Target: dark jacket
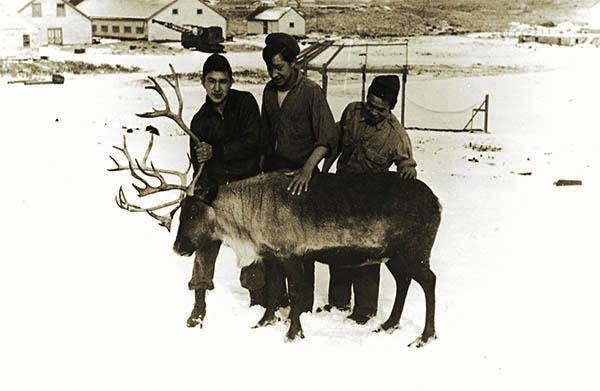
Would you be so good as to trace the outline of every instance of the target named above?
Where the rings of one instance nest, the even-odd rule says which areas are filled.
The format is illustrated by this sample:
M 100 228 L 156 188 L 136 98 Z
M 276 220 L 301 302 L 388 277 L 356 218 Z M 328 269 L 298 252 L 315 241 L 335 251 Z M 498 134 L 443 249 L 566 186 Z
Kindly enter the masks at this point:
M 213 157 L 206 162 L 199 183 L 203 186 L 221 184 L 250 177 L 259 174 L 261 121 L 258 104 L 252 94 L 248 92 L 231 89 L 228 94 L 222 116 L 208 98 L 193 118 L 191 124 L 191 131 L 203 141 L 213 146 Z M 190 139 L 190 149 L 195 173 L 199 165 L 197 161 L 195 152 Z

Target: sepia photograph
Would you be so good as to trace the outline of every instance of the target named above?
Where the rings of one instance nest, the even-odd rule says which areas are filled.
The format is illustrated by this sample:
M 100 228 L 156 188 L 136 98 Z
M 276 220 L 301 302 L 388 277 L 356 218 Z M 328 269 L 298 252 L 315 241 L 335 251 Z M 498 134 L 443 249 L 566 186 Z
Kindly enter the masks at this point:
M 594 302 L 600 295 L 596 225 L 600 220 L 600 97 L 600 0 L 0 0 L 0 99 L 5 230 L 0 266 L 0 390 L 368 390 L 599 390 L 594 357 L 600 346 L 600 316 Z

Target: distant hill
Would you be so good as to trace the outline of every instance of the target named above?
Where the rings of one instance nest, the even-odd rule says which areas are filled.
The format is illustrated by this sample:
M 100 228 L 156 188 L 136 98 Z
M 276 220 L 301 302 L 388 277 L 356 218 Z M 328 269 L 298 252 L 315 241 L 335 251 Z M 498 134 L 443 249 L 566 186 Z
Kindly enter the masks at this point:
M 534 24 L 555 24 L 576 19 L 578 10 L 595 4 L 599 0 L 405 0 L 379 1 L 316 0 L 317 7 L 299 7 L 306 19 L 307 32 L 317 31 L 326 34 L 373 36 L 402 36 L 494 31 L 502 31 L 507 29 L 511 22 Z M 240 0 L 222 0 L 217 6 L 229 19 L 230 30 L 235 34 L 243 34 L 246 30 L 244 18 L 253 9 L 252 2 Z

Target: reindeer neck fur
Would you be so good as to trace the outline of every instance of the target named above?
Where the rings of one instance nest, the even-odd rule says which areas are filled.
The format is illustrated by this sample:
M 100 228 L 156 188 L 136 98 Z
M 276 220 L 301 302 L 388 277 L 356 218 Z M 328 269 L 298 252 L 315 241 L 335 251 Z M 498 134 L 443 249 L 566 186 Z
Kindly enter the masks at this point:
M 215 221 L 215 235 L 227 246 L 235 252 L 238 266 L 244 267 L 260 259 L 257 243 L 261 242 L 262 232 L 264 228 L 257 224 L 262 207 L 261 203 L 266 190 L 264 181 L 269 178 L 266 173 L 254 177 L 230 183 L 219 188 L 219 192 L 212 206 L 214 211 Z

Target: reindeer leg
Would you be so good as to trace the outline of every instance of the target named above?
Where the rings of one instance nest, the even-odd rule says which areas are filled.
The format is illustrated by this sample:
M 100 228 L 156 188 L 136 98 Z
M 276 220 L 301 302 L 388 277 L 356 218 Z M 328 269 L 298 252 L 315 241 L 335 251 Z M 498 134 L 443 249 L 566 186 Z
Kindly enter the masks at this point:
M 288 279 L 288 288 L 290 299 L 290 312 L 289 316 L 290 322 L 290 326 L 285 338 L 290 341 L 296 339 L 297 337 L 304 338 L 302 327 L 300 321 L 300 316 L 304 309 L 305 302 L 304 299 L 304 267 L 302 259 L 290 258 L 292 259 L 283 260 L 283 266 Z
M 314 260 L 310 259 L 304 261 L 304 289 L 302 309 L 303 312 L 312 312 L 314 301 L 315 270 L 315 264 Z
M 427 266 L 421 263 L 410 265 L 409 270 L 410 276 L 419 283 L 424 291 L 426 303 L 426 315 L 425 326 L 421 336 L 414 341 L 408 346 L 412 347 L 422 347 L 431 340 L 436 338 L 434 322 L 435 312 L 435 294 L 436 276 Z
M 396 258 L 391 258 L 386 264 L 394 278 L 396 283 L 396 294 L 394 304 L 390 316 L 375 332 L 385 331 L 390 333 L 399 327 L 399 323 L 405 302 L 409 286 L 412 278 L 404 272 L 402 264 L 400 260 Z
M 265 311 L 263 316 L 253 328 L 256 328 L 274 324 L 276 321 L 275 312 L 279 305 L 279 299 L 283 294 L 285 287 L 285 282 L 283 272 L 277 260 L 265 259 L 264 261 L 265 267 L 265 284 L 263 288 L 263 295 L 266 296 L 266 304 Z

